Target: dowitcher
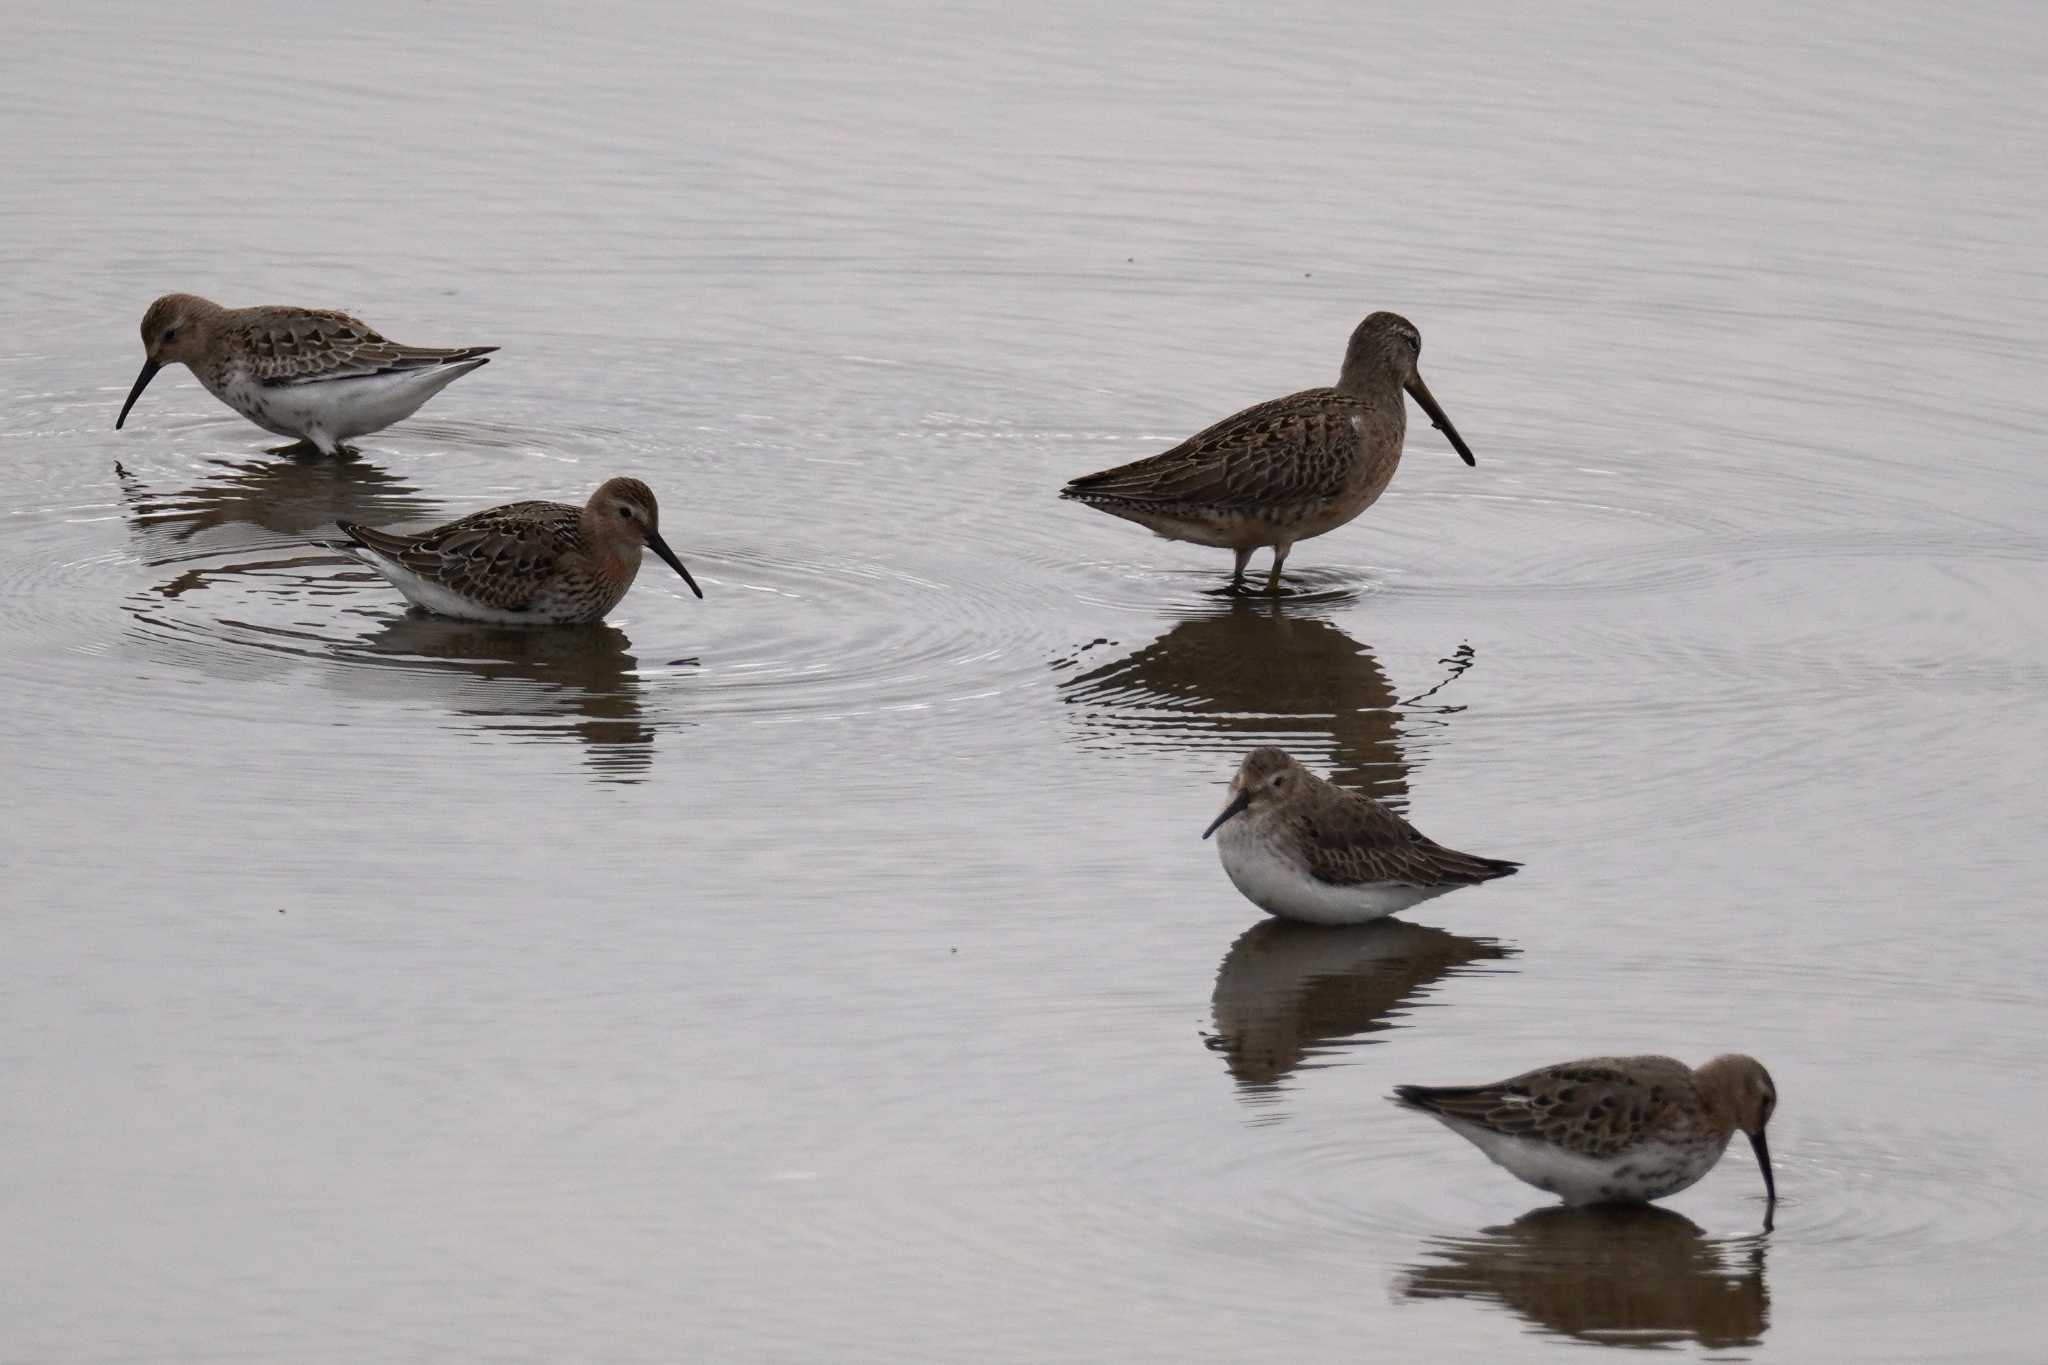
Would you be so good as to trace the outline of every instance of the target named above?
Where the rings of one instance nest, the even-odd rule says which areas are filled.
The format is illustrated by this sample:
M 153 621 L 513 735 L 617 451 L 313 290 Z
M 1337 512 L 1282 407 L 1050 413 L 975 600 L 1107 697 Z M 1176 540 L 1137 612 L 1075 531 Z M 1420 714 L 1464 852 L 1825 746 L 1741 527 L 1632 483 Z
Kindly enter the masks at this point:
M 485 364 L 497 347 L 426 348 L 393 343 L 364 323 L 342 312 L 275 306 L 226 308 L 193 294 L 169 294 L 149 305 L 141 324 L 146 360 L 116 421 L 117 430 L 152 379 L 166 365 L 183 362 L 215 397 L 266 431 L 308 442 L 324 454 L 336 454 L 349 439 L 386 428 L 406 418 L 455 379 Z
M 1202 837 L 1223 831 L 1217 842 L 1222 866 L 1239 891 L 1268 914 L 1315 924 L 1356 924 L 1386 916 L 1448 891 L 1515 873 L 1520 863 L 1456 851 L 1433 842 L 1380 802 L 1324 781 L 1278 747 L 1260 747 L 1247 754 L 1231 784 L 1231 798 Z
M 1374 503 L 1389 485 L 1400 459 L 1407 422 L 1402 390 L 1413 396 L 1469 466 L 1477 461 L 1418 373 L 1420 337 L 1414 325 L 1392 312 L 1375 312 L 1353 330 L 1336 386 L 1310 389 L 1244 409 L 1156 456 L 1073 479 L 1061 495 L 1143 525 L 1165 538 L 1230 549 L 1236 554 L 1232 585 L 1241 589 L 1248 560 L 1259 546 L 1273 547 L 1268 591 L 1278 593 L 1282 566 L 1294 543 L 1338 529 Z
M 1518 1178 L 1574 1204 L 1650 1201 L 1684 1190 L 1702 1178 L 1721 1158 L 1735 1129 L 1747 1134 L 1763 1175 L 1768 1201 L 1775 1203 L 1775 1184 L 1764 1131 L 1777 1103 L 1775 1085 L 1766 1069 L 1751 1056 L 1720 1055 L 1696 1069 L 1663 1055 L 1588 1059 L 1541 1068 L 1493 1084 L 1458 1087 L 1398 1086 L 1395 1101 L 1436 1117 Z
M 644 545 L 675 569 L 700 599 L 703 592 L 659 533 L 657 504 L 653 492 L 637 478 L 614 478 L 603 484 L 582 507 L 539 500 L 490 508 L 418 535 L 392 534 L 340 521 L 350 542 L 336 547 L 380 572 L 415 606 L 441 615 L 502 624 L 588 624 L 602 620 L 624 596 L 638 574 Z

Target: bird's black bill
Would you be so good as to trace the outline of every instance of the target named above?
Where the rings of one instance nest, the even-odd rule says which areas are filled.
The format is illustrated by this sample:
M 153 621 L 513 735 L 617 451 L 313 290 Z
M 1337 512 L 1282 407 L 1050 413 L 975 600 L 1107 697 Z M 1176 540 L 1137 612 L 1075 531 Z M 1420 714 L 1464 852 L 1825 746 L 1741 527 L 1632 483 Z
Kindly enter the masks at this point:
M 128 414 L 142 393 L 162 367 L 159 363 L 153 360 L 146 360 L 117 418 L 116 429 L 121 429 Z
M 1222 825 L 1245 810 L 1249 804 L 1250 796 L 1248 792 L 1238 792 L 1203 833 L 1202 838 L 1206 840 Z
M 1432 395 L 1418 373 L 1406 385 L 1408 391 L 1423 408 L 1437 428 L 1443 432 L 1467 465 L 1476 467 L 1476 458 Z
M 1764 1132 L 1760 1130 L 1748 1136 L 1763 1175 L 1767 1193 L 1767 1202 L 1774 1206 L 1776 1199 L 1774 1177 Z
M 658 534 L 650 530 L 646 537 L 648 545 L 681 576 L 698 598 L 702 599 L 704 594 L 681 561 Z

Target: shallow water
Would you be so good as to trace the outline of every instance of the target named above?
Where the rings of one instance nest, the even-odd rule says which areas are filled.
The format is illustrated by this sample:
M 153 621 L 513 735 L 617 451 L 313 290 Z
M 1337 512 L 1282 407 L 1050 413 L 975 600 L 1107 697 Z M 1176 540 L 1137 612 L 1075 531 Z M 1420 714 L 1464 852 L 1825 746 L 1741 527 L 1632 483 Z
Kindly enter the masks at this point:
M 2042 101 L 2048 26 L 2032 9 L 1443 12 L 1193 10 L 1125 6 L 560 10 L 447 3 L 257 17 L 219 6 L 71 8 L 8 18 L 0 203 L 0 697 L 5 697 L 9 988 L 0 996 L 9 1160 L 0 1164 L 0 1359 L 1495 1360 L 1664 1344 L 1722 1359 L 2031 1359 L 2043 1328 L 2044 984 L 2037 914 L 2048 743 Z M 1332 379 L 1348 329 L 1377 306 L 1421 325 L 1425 374 L 1481 461 L 1468 471 L 1418 415 L 1393 489 L 1358 523 L 1296 549 L 1285 603 L 1215 597 L 1227 560 L 1053 499 L 1064 478 L 1152 451 L 1248 402 Z M 1757 1053 L 1781 1086 L 1776 1229 L 1744 1151 L 1657 1214 L 1558 1215 L 1447 1132 L 1384 1103 L 1394 1082 L 1479 1080 L 1591 1052 Z M 173 370 L 114 433 L 148 299 L 168 290 L 349 308 L 408 342 L 502 344 L 495 361 L 341 462 L 287 456 Z M 606 627 L 535 635 L 410 618 L 376 578 L 316 544 L 334 518 L 410 524 L 529 495 L 577 499 L 612 473 L 645 476 L 705 602 L 655 562 Z M 1237 755 L 1267 741 L 1399 804 L 1430 834 L 1528 867 L 1376 927 L 1317 935 L 1262 921 L 1198 841 Z

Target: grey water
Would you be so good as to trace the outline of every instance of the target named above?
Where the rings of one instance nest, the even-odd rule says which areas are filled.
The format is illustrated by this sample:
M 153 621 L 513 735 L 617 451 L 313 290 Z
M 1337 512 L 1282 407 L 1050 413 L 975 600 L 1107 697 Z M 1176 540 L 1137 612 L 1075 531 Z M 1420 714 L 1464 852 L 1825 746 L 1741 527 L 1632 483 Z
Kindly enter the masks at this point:
M 1655 1345 L 1717 1360 L 2032 1360 L 2043 1331 L 2048 689 L 2044 19 L 2032 6 L 1399 6 L 390 3 L 256 8 L 200 3 L 11 8 L 0 21 L 0 812 L 1 1360 L 1496 1361 Z M 1333 380 L 1350 327 L 1379 307 L 1418 323 L 1428 381 L 1480 459 L 1467 470 L 1418 413 L 1392 490 L 1358 522 L 1295 549 L 1282 602 L 1216 597 L 1229 561 L 1054 498 L 1065 478 L 1152 452 L 1251 402 Z M 1393 1083 L 1480 1081 L 1583 1054 L 1757 1054 L 1778 1079 L 1776 1227 L 1744 1152 L 1649 1215 L 1561 1215 L 1454 1136 L 1385 1102 Z M 404 342 L 501 345 L 493 362 L 345 460 L 293 457 L 172 370 L 114 432 L 152 297 L 344 307 Z M 413 526 L 520 497 L 579 499 L 614 473 L 646 478 L 704 602 L 655 562 L 604 628 L 523 634 L 418 618 L 377 578 L 316 544 L 335 518 Z M 1266 741 L 1397 805 L 1429 835 L 1527 868 L 1369 928 L 1317 934 L 1263 920 L 1198 840 L 1242 751 Z

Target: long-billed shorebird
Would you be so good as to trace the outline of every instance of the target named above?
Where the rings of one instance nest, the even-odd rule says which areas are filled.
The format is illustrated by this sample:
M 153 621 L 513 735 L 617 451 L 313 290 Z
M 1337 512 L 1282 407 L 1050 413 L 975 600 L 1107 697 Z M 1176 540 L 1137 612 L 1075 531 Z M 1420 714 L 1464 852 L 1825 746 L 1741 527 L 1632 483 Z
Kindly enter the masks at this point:
M 1721 1158 L 1735 1130 L 1747 1134 L 1764 1179 L 1768 1201 L 1775 1202 L 1775 1186 L 1765 1132 L 1776 1105 L 1775 1083 L 1762 1065 L 1744 1054 L 1718 1056 L 1696 1069 L 1663 1055 L 1588 1059 L 1536 1069 L 1494 1084 L 1458 1087 L 1398 1086 L 1392 1099 L 1437 1118 L 1519 1179 L 1574 1204 L 1651 1201 L 1678 1192 L 1699 1181 Z
M 154 376 L 167 364 L 184 363 L 212 395 L 264 430 L 309 443 L 325 454 L 335 454 L 350 439 L 388 427 L 406 418 L 455 379 L 483 365 L 497 346 L 426 348 L 392 342 L 361 321 L 341 312 L 278 306 L 228 308 L 191 294 L 167 294 L 150 305 L 140 325 L 147 358 L 115 422 L 117 430 Z
M 623 597 L 638 575 L 644 545 L 675 569 L 700 599 L 704 594 L 659 533 L 656 497 L 641 480 L 615 477 L 601 486 L 583 507 L 539 500 L 495 507 L 417 535 L 389 534 L 346 522 L 337 523 L 350 542 L 336 547 L 379 572 L 416 606 L 441 615 L 501 624 L 588 624 L 602 620 Z
M 1355 924 L 1386 916 L 1448 891 L 1515 873 L 1521 864 L 1457 851 L 1433 842 L 1379 801 L 1335 786 L 1311 772 L 1280 748 L 1260 747 L 1247 754 L 1231 784 L 1231 799 L 1204 833 L 1204 839 L 1222 829 L 1217 848 L 1224 869 L 1239 891 L 1268 914 L 1315 924 Z
M 1249 557 L 1262 545 L 1274 549 L 1267 589 L 1278 593 L 1282 566 L 1294 543 L 1335 530 L 1376 502 L 1391 481 L 1402 453 L 1407 417 L 1401 391 L 1412 395 L 1469 466 L 1477 460 L 1427 388 L 1417 369 L 1421 339 L 1414 325 L 1392 312 L 1375 312 L 1353 330 L 1336 386 L 1310 389 L 1248 408 L 1203 430 L 1165 453 L 1074 479 L 1061 495 L 1142 525 L 1166 538 L 1234 550 L 1233 586 L 1241 589 Z

